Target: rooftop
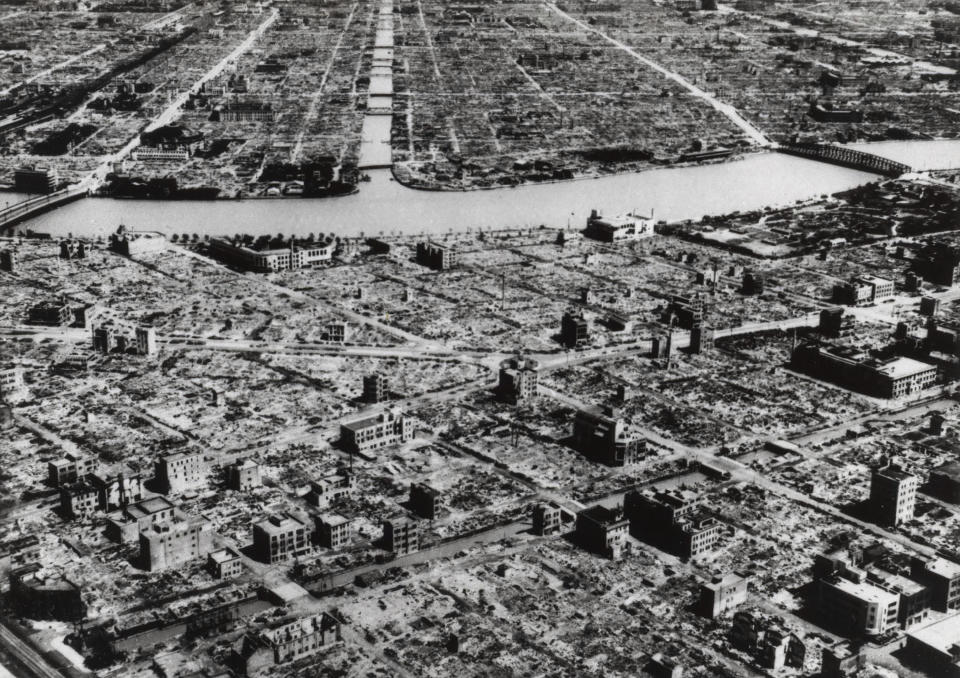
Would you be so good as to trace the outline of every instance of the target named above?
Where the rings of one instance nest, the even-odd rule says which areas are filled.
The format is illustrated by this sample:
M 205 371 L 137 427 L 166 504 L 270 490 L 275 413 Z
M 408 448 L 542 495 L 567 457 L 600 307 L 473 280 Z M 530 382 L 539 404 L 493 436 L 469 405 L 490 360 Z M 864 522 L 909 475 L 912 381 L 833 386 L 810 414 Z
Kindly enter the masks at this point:
M 858 583 L 841 578 L 833 582 L 825 582 L 829 585 L 860 600 L 870 603 L 876 603 L 886 605 L 892 605 L 898 603 L 899 599 L 897 595 L 872 584 L 864 582 Z
M 960 614 L 954 614 L 921 628 L 909 631 L 907 635 L 946 654 L 952 646 L 960 642 Z
M 898 379 L 915 375 L 932 369 L 936 369 L 934 365 L 921 362 L 910 358 L 900 357 L 888 362 L 883 363 L 878 366 L 878 371 L 894 379 Z

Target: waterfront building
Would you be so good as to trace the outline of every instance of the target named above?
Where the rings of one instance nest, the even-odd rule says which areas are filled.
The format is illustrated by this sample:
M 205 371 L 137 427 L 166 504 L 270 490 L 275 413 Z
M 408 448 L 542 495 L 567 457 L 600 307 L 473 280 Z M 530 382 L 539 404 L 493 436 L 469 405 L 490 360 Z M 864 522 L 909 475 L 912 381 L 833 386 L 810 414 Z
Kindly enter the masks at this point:
M 257 250 L 240 244 L 234 244 L 224 238 L 212 238 L 207 246 L 210 255 L 224 262 L 249 271 L 265 273 L 306 268 L 332 259 L 336 247 L 333 241 L 300 245 L 291 241 L 289 247 Z
M 592 210 L 583 235 L 604 242 L 611 243 L 636 240 L 654 235 L 654 224 L 652 219 L 645 218 L 630 214 L 611 217 L 602 217 L 597 210 Z
M 451 269 L 459 263 L 459 257 L 457 251 L 452 247 L 430 241 L 418 243 L 416 249 L 416 262 L 431 269 L 442 271 Z

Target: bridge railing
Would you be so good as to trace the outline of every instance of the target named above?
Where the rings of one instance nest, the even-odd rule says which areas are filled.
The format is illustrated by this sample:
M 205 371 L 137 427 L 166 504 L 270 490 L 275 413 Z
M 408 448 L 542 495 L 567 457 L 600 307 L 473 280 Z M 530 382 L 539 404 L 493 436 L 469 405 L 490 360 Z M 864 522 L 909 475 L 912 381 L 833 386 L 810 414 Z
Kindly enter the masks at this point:
M 784 144 L 778 147 L 779 151 L 789 154 L 813 159 L 890 176 L 898 176 L 914 171 L 910 166 L 896 161 L 863 151 L 830 144 Z
M 52 193 L 31 198 L 6 207 L 0 211 L 0 229 L 14 222 L 19 221 L 61 203 L 88 192 L 86 184 L 79 184 L 58 190 Z

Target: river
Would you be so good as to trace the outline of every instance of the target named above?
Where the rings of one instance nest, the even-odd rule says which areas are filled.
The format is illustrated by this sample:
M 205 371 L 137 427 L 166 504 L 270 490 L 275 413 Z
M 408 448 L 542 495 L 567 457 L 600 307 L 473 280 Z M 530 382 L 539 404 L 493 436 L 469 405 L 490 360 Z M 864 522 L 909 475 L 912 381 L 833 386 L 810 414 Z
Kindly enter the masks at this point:
M 167 202 L 93 198 L 79 201 L 33 219 L 20 227 L 42 232 L 89 237 L 112 233 L 121 222 L 132 228 L 155 230 L 169 234 L 196 233 L 201 235 L 334 233 L 343 236 L 390 234 L 444 233 L 453 230 L 551 226 L 582 226 L 592 208 L 611 215 L 633 210 L 643 214 L 655 213 L 655 218 L 672 221 L 787 204 L 854 187 L 878 178 L 872 174 L 776 153 L 754 153 L 734 162 L 662 169 L 576 181 L 467 192 L 433 192 L 408 189 L 395 182 L 387 169 L 369 171 L 371 182 L 361 183 L 357 194 L 333 199 L 263 199 L 239 201 Z M 862 143 L 855 146 L 898 160 L 902 158 L 915 167 L 960 167 L 960 141 Z

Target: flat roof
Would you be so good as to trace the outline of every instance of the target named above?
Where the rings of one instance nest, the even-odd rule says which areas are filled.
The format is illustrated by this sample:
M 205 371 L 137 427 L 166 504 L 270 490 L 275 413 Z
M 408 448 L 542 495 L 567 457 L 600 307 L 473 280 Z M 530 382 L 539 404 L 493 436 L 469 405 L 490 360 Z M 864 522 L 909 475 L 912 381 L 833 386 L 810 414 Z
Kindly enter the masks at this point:
M 925 363 L 906 357 L 900 357 L 877 366 L 877 370 L 895 379 L 905 377 L 912 376 L 933 369 L 937 369 L 935 365 Z
M 941 475 L 946 476 L 955 481 L 960 481 L 960 462 L 952 461 L 933 468 L 931 472 Z
M 842 578 L 834 582 L 826 582 L 843 592 L 870 603 L 878 603 L 888 605 L 898 603 L 899 599 L 898 595 L 885 590 L 873 584 L 865 582 L 857 583 Z
M 927 563 L 926 568 L 929 572 L 945 577 L 950 578 L 960 576 L 960 566 L 943 558 L 938 558 Z
M 319 519 L 326 525 L 331 526 L 337 526 L 349 523 L 349 519 L 338 514 L 330 513 L 319 515 Z
M 908 631 L 907 635 L 941 652 L 947 653 L 950 647 L 960 642 L 960 614 L 954 614 L 921 628 Z
M 239 559 L 239 554 L 229 548 L 224 548 L 210 553 L 208 558 L 219 564 L 235 559 Z

